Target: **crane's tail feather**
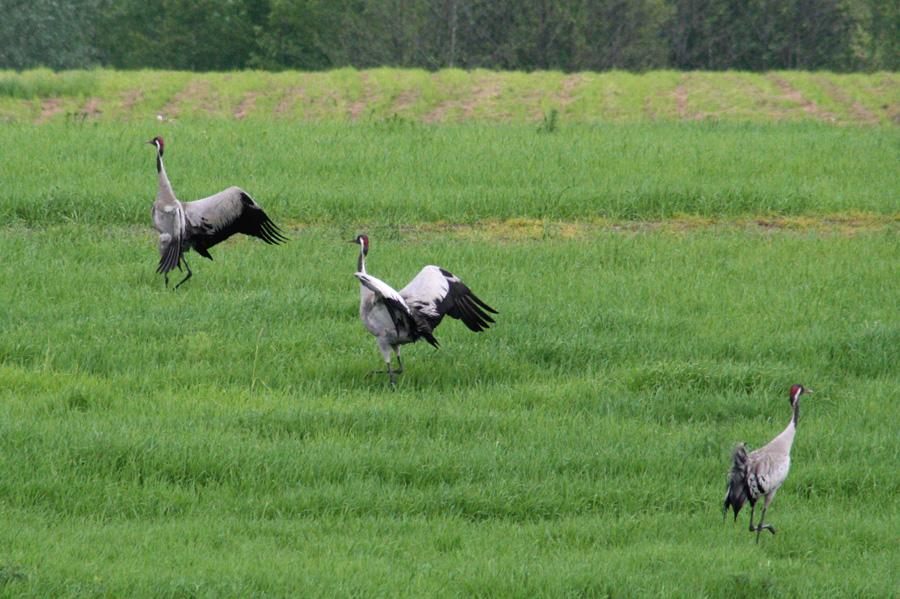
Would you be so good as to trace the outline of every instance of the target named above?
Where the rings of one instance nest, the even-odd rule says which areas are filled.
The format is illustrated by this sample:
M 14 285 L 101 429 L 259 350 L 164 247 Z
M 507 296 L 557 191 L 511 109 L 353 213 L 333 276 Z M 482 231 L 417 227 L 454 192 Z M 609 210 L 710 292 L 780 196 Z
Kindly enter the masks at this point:
M 726 489 L 726 493 L 723 505 L 723 519 L 727 514 L 729 507 L 733 510 L 735 520 L 748 498 L 747 488 L 748 466 L 748 457 L 746 446 L 742 443 L 735 448 L 732 457 L 732 467 L 729 473 Z

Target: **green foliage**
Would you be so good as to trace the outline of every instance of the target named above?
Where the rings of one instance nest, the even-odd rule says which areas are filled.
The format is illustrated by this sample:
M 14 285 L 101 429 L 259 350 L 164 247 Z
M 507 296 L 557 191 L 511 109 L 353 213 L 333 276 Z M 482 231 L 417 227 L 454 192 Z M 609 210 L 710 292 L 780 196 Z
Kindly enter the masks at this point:
M 95 23 L 106 0 L 80 0 L 76 2 L 69 0 L 0 0 L 0 69 L 25 69 L 43 66 L 56 69 L 86 68 L 96 65 L 99 61 L 95 32 Z
M 88 67 L 98 63 L 115 67 L 187 69 L 201 71 L 258 68 L 271 70 L 393 66 L 427 68 L 481 68 L 519 70 L 559 69 L 569 71 L 624 69 L 641 71 L 655 68 L 768 70 L 783 69 L 877 70 L 898 67 L 898 3 L 869 0 L 575 0 L 209 0 L 116 1 L 0 0 L 0 68 L 27 68 L 41 65 L 57 68 Z
M 258 33 L 266 15 L 259 14 L 259 2 L 252 0 L 166 0 L 159 2 L 146 2 L 142 0 L 123 0 L 110 3 L 98 17 L 98 49 L 107 65 L 126 68 L 159 67 L 201 71 L 239 69 L 249 66 L 251 58 L 258 50 Z

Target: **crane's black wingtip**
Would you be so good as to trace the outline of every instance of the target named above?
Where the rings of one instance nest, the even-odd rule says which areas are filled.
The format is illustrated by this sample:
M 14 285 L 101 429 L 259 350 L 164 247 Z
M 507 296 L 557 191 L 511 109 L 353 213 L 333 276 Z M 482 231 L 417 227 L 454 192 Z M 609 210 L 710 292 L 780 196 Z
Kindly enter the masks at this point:
M 290 240 L 277 225 L 267 217 L 263 221 L 260 227 L 260 237 L 267 243 L 273 245 L 281 244 Z

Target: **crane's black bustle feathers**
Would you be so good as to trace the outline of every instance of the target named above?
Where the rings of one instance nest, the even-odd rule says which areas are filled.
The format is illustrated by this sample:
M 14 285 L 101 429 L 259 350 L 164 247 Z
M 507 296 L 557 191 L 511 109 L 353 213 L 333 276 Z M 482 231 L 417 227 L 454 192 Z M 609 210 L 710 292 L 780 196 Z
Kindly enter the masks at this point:
M 732 458 L 733 464 L 728 476 L 726 491 L 723 507 L 723 517 L 727 515 L 729 507 L 733 510 L 735 521 L 744 504 L 749 499 L 748 486 L 748 456 L 745 444 L 739 444 L 734 450 Z
M 382 297 L 382 301 L 387 309 L 394 324 L 397 335 L 400 336 L 402 329 L 414 332 L 418 329 L 412 316 L 406 310 L 402 304 L 393 298 L 387 297 Z

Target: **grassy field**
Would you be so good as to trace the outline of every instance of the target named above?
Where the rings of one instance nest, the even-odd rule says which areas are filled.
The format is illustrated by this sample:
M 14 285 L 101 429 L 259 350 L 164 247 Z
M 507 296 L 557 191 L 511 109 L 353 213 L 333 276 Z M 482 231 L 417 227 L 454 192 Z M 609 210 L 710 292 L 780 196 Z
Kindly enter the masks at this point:
M 109 72 L 0 75 L 0 148 L 0 510 L 0 597 L 439 596 L 518 597 L 891 597 L 900 589 L 900 476 L 900 403 L 900 184 L 900 130 L 891 123 L 897 76 L 808 74 L 493 74 L 516 93 L 507 122 L 493 123 L 479 110 L 426 122 L 434 86 L 455 82 L 460 99 L 487 73 L 379 71 L 359 73 L 202 75 Z M 722 93 L 721 80 L 819 85 L 824 80 L 887 104 L 874 122 L 767 112 L 744 97 L 718 121 L 684 122 L 663 110 L 610 117 L 575 99 L 553 127 L 532 118 L 525 98 L 541 77 L 594 85 L 670 90 L 661 81 Z M 381 364 L 374 341 L 358 320 L 357 248 L 345 242 L 359 232 L 371 235 L 370 272 L 399 287 L 429 262 L 451 269 L 500 312 L 496 327 L 478 336 L 451 320 L 437 329 L 441 350 L 420 344 L 403 349 L 405 370 L 395 390 L 367 373 Z M 189 254 L 195 277 L 176 293 L 163 288 L 149 215 L 156 184 L 152 147 L 141 143 L 157 133 L 167 138 L 166 166 L 181 199 L 194 199 L 236 183 L 249 190 L 293 239 L 279 248 L 239 238 L 213 248 L 214 263 Z M 783 429 L 790 417 L 787 389 L 798 381 L 817 391 L 804 399 L 791 474 L 768 514 L 779 533 L 754 544 L 744 513 L 737 524 L 722 523 L 721 504 L 731 448 L 741 440 L 758 447 Z M 394 119 L 389 108 L 352 118 L 346 113 L 273 112 L 277 87 L 259 96 L 247 118 L 233 119 L 231 103 L 269 79 L 291 89 L 297 77 L 344 97 L 354 81 L 401 80 L 418 92 L 415 108 Z M 201 104 L 158 122 L 154 112 L 174 94 L 207 84 L 239 91 L 216 97 L 225 110 L 212 115 Z M 47 99 L 82 107 L 92 97 L 105 98 L 97 115 L 40 117 Z M 135 86 L 145 90 L 130 109 L 113 102 Z
M 233 120 L 374 121 L 396 118 L 426 123 L 471 121 L 540 122 L 555 112 L 563 123 L 576 123 L 710 120 L 731 122 L 810 121 L 832 124 L 897 124 L 900 120 L 900 78 L 896 73 L 836 74 L 825 72 L 716 73 L 659 71 L 640 74 L 622 72 L 565 74 L 557 72 L 515 73 L 450 70 L 434 72 L 382 68 L 362 71 L 347 69 L 315 73 L 279 73 L 251 72 L 199 74 L 155 71 L 79 71 L 56 74 L 43 70 L 20 73 L 0 70 L 0 121 L 39 122 L 176 120 L 201 116 Z
M 651 123 L 565 127 L 548 134 L 526 125 L 318 124 L 279 124 L 204 120 L 161 124 L 11 125 L 0 127 L 0 147 L 11 149 L 5 153 L 0 221 L 42 225 L 68 222 L 146 225 L 155 183 L 154 150 L 144 142 L 157 134 L 166 137 L 166 168 L 181 199 L 197 199 L 238 183 L 284 222 L 328 224 L 363 222 L 398 224 L 446 222 L 471 223 L 491 219 L 589 220 L 594 219 L 665 219 L 682 214 L 714 218 L 777 214 L 798 216 L 858 212 L 890 216 L 897 213 L 899 201 L 900 128 L 837 127 L 818 124 Z

